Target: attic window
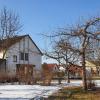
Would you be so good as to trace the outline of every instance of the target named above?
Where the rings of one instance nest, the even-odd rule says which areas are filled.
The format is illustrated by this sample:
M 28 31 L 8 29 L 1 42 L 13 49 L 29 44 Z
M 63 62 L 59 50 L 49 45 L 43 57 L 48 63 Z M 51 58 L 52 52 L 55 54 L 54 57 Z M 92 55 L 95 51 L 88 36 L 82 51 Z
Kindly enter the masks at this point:
M 13 62 L 17 62 L 17 56 L 15 55 L 13 55 Z

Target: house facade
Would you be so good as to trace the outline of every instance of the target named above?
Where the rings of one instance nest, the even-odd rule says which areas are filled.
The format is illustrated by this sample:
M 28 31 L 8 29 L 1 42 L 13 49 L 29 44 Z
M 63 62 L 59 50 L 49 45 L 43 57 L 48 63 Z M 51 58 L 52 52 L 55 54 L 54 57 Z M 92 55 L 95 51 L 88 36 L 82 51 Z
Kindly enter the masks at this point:
M 11 75 L 15 76 L 17 71 L 18 71 L 18 67 L 19 68 L 22 66 L 27 66 L 25 70 L 25 68 L 21 70 L 24 70 L 25 71 L 28 67 L 29 66 L 33 67 L 31 68 L 32 70 L 35 69 L 41 70 L 41 63 L 42 53 L 35 43 L 34 42 L 29 35 L 25 35 L 23 36 L 18 36 L 11 38 L 10 39 L 1 41 L 0 47 L 3 47 L 0 50 L 0 59 L 2 59 L 4 55 L 4 58 L 6 61 L 4 65 L 4 66 L 0 66 L 0 69 L 5 66 L 5 72 L 9 75 Z M 5 52 L 5 56 L 4 54 Z
M 90 60 L 92 61 L 87 60 L 86 62 L 86 66 L 87 70 L 89 70 L 91 72 L 92 76 L 100 76 L 100 61 L 96 61 Z

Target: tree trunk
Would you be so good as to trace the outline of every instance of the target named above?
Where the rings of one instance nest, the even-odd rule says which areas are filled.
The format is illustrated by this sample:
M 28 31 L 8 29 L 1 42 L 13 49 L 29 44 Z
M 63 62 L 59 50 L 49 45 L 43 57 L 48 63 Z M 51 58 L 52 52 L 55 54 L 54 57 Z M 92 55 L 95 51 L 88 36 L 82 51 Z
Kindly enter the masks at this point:
M 83 73 L 83 87 L 86 92 L 87 89 L 87 81 L 86 76 L 86 72 L 85 59 L 85 52 L 83 52 L 82 55 L 82 61 Z
M 60 85 L 62 80 L 60 77 L 58 80 L 58 84 Z
M 68 69 L 67 74 L 67 83 L 70 83 L 70 74 Z

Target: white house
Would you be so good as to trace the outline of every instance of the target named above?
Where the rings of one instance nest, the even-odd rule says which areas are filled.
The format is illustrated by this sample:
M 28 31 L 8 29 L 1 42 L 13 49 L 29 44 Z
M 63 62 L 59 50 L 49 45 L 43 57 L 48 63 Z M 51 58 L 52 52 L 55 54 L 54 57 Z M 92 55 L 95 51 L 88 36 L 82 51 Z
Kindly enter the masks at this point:
M 21 36 L 16 36 L 12 38 L 7 39 L 0 41 L 0 64 L 1 64 L 0 68 L 1 72 L 3 68 L 7 74 L 12 75 L 16 75 L 17 69 L 19 65 L 20 68 L 23 64 L 25 67 L 25 65 L 29 66 L 27 65 L 31 66 L 30 65 L 36 69 L 41 70 L 41 64 L 42 52 L 40 50 L 29 35 L 25 35 Z M 4 61 L 5 61 L 4 63 L 2 59 L 3 57 L 3 56 L 4 55 Z M 4 64 L 6 66 L 3 66 L 2 66 L 2 63 Z M 25 70 L 27 69 L 23 69 L 21 70 Z M 5 53 L 5 56 L 4 54 Z

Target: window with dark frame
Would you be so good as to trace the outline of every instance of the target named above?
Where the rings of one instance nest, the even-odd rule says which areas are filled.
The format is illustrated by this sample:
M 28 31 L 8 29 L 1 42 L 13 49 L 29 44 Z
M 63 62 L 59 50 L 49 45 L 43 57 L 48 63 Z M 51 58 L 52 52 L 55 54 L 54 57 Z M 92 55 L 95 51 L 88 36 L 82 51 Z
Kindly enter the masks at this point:
M 20 60 L 24 60 L 24 53 L 21 52 L 20 55 Z
M 29 55 L 30 54 L 26 53 L 21 52 L 20 55 L 20 60 L 23 60 L 28 61 L 29 59 Z
M 28 61 L 29 59 L 29 54 L 27 53 L 25 53 L 25 60 Z
M 13 55 L 13 62 L 17 62 L 17 56 L 15 55 Z

